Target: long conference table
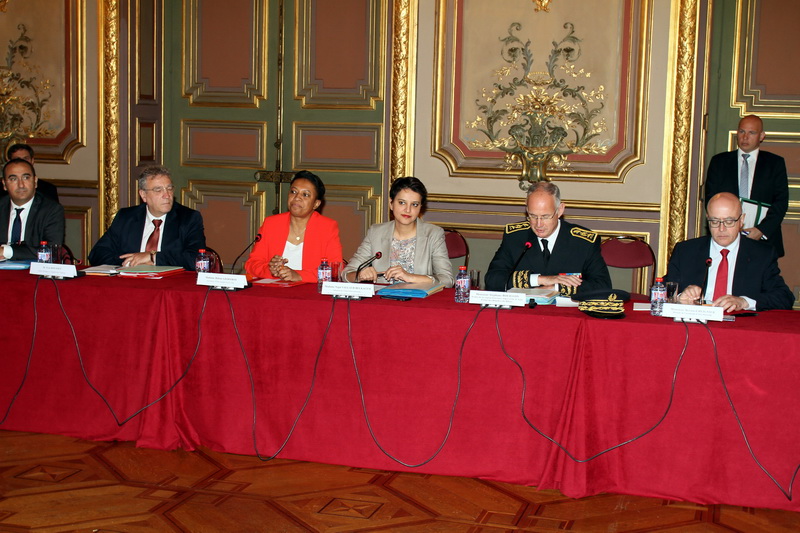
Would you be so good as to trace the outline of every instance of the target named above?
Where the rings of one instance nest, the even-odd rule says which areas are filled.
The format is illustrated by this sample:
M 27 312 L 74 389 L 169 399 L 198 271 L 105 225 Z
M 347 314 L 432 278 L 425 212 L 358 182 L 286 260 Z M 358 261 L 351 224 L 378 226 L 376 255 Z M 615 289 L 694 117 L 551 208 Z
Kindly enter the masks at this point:
M 0 284 L 5 326 L 0 337 L 0 417 L 8 414 L 0 429 L 62 434 L 93 440 L 134 441 L 137 446 L 164 449 L 208 447 L 216 451 L 293 459 L 383 469 L 474 477 L 556 489 L 571 497 L 613 492 L 709 503 L 800 510 L 797 500 L 787 498 L 800 457 L 800 316 L 790 311 L 767 312 L 733 322 L 685 325 L 627 308 L 624 320 L 591 319 L 574 308 L 539 307 L 497 311 L 453 302 L 452 288 L 425 299 L 402 302 L 375 298 L 349 302 L 317 294 L 315 285 L 280 288 L 257 287 L 230 294 L 197 286 L 194 272 L 158 280 L 88 277 L 62 281 L 40 280 L 26 272 L 1 271 Z M 726 393 L 715 359 L 715 344 L 722 376 L 751 448 L 763 469 L 753 459 Z M 121 425 L 124 419 L 164 394 L 163 399 Z M 634 441 L 593 456 L 638 436 Z

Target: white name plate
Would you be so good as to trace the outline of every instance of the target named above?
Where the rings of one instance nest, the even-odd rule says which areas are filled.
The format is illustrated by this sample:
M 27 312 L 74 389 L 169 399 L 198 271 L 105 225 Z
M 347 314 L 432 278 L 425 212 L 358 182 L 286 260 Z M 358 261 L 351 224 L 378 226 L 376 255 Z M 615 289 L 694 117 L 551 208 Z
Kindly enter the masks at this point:
M 470 293 L 469 303 L 491 306 L 523 306 L 527 305 L 525 293 L 518 293 L 494 291 L 471 290 Z
M 373 297 L 375 293 L 375 284 L 356 283 L 336 282 L 323 282 L 322 293 L 324 295 L 328 295 L 351 298 L 360 297 Z
M 247 285 L 247 280 L 245 275 L 238 275 L 204 272 L 197 272 L 197 285 L 235 289 L 245 288 Z
M 666 317 L 690 320 L 723 321 L 723 308 L 703 305 L 678 304 L 670 303 L 665 303 L 663 306 L 662 316 Z
M 77 273 L 75 265 L 65 264 L 32 262 L 30 265 L 30 274 L 43 276 L 47 276 L 65 278 L 73 278 L 77 276 Z

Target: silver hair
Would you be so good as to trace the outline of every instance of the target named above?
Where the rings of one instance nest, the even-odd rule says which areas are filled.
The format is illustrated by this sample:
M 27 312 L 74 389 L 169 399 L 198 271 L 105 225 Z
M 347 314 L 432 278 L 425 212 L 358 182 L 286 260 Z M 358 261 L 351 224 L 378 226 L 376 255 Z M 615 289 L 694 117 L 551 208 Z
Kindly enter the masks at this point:
M 171 179 L 171 173 L 166 167 L 162 166 L 148 166 L 142 170 L 139 176 L 138 181 L 138 186 L 139 190 L 145 190 L 147 187 L 147 180 L 154 177 L 162 175 L 167 177 Z
M 540 181 L 532 184 L 526 193 L 528 197 L 532 194 L 539 191 L 547 193 L 554 197 L 555 201 L 555 205 L 556 209 L 560 206 L 561 200 L 560 191 L 559 187 L 555 184 L 551 182 L 545 181 Z

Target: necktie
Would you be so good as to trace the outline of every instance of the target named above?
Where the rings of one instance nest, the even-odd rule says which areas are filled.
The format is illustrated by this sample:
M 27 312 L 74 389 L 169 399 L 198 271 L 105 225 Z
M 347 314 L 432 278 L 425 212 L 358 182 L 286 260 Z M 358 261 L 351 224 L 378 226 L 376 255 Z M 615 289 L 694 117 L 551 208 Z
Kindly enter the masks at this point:
M 157 219 L 153 221 L 155 228 L 148 239 L 146 245 L 145 251 L 149 252 L 158 250 L 158 245 L 160 234 L 160 227 L 163 221 Z
M 722 249 L 720 253 L 722 254 L 722 258 L 719 264 L 716 277 L 713 299 L 714 300 L 727 294 L 728 276 L 728 263 L 727 256 L 730 250 Z
M 12 230 L 10 242 L 12 244 L 19 244 L 21 241 L 21 225 L 22 227 L 21 218 L 21 213 L 24 208 L 15 208 L 16 212 L 16 216 L 13 222 L 12 226 Z
M 548 242 L 546 239 L 542 239 L 543 253 L 544 262 L 544 266 L 547 267 L 550 257 L 550 251 L 548 247 Z
M 750 156 L 750 154 L 742 154 L 743 159 L 741 167 L 739 185 L 739 198 L 749 198 L 749 193 L 748 189 L 749 181 L 749 166 L 748 159 Z

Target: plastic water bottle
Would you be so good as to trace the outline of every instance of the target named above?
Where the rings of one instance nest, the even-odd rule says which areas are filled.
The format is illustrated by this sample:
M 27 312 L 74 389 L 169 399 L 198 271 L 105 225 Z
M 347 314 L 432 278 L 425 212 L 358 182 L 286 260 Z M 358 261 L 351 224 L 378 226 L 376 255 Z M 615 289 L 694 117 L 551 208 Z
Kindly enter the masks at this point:
M 200 249 L 196 258 L 195 264 L 197 272 L 210 272 L 211 268 L 211 261 L 210 256 L 205 249 Z
M 37 251 L 38 263 L 52 263 L 52 251 L 47 241 L 41 241 Z
M 655 283 L 651 288 L 651 295 L 650 299 L 651 305 L 651 315 L 656 316 L 662 316 L 663 305 L 666 301 L 667 295 L 666 287 L 663 282 L 663 278 L 657 277 Z
M 455 281 L 455 303 L 469 303 L 470 285 L 471 283 L 469 274 L 466 270 L 466 266 L 460 266 L 458 274 Z
M 332 272 L 330 264 L 328 262 L 327 258 L 322 258 L 322 262 L 320 264 L 318 268 L 318 293 L 322 293 L 322 288 L 324 282 L 332 280 Z

